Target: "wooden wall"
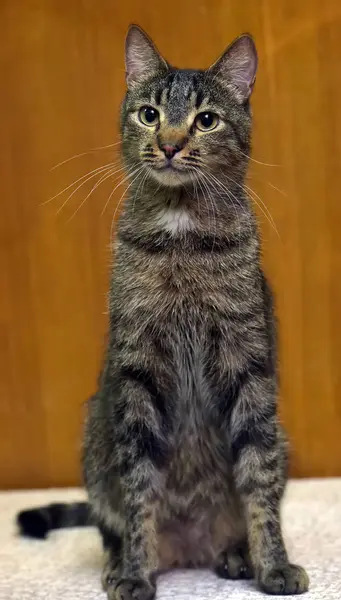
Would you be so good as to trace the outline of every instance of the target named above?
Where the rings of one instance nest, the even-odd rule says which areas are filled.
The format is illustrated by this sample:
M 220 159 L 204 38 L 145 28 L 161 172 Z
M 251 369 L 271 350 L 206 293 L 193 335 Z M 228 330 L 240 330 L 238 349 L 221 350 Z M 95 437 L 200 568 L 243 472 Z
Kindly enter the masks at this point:
M 80 206 L 100 175 L 82 186 L 58 213 L 73 187 L 46 204 L 41 204 L 87 173 L 118 158 L 113 147 L 84 154 L 51 171 L 53 166 L 71 156 L 117 142 L 117 109 L 124 90 L 123 42 L 128 23 L 137 22 L 149 32 L 168 59 L 178 66 L 208 66 L 234 37 L 244 30 L 254 33 L 260 56 L 260 69 L 253 103 L 255 120 L 253 164 L 248 185 L 258 194 L 262 210 L 258 210 L 264 238 L 264 261 L 277 295 L 281 337 L 282 413 L 293 443 L 292 473 L 297 476 L 341 475 L 341 329 L 339 316 L 341 295 L 341 112 L 341 4 L 339 0 L 177 0 L 171 3 L 104 0 L 2 0 L 0 7 L 1 65 L 0 124 L 1 139 L 0 194 L 0 487 L 18 487 L 75 484 L 80 480 L 79 461 L 82 403 L 94 389 L 104 343 L 111 221 L 123 188 L 116 190 L 103 216 L 101 212 L 115 183 L 108 179 Z M 270 210 L 278 234 L 262 213 Z

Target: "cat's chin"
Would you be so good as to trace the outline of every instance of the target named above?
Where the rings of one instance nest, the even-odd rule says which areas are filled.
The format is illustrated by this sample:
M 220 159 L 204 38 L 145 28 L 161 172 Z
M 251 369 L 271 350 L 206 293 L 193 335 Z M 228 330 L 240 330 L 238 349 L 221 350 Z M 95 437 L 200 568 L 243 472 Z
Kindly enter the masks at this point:
M 175 171 L 174 169 L 159 169 L 161 170 L 152 169 L 149 174 L 159 183 L 167 187 L 178 187 L 192 181 L 191 174 L 185 171 L 183 172 L 179 170 Z

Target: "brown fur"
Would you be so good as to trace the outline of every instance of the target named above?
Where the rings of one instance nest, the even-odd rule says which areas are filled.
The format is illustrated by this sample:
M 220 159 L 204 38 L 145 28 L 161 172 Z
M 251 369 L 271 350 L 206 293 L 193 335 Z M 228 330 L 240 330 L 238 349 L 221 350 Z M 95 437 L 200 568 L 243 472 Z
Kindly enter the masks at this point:
M 280 505 L 287 477 L 287 444 L 277 416 L 277 384 L 276 335 L 271 292 L 261 269 L 258 229 L 244 186 L 250 148 L 251 118 L 249 99 L 254 83 L 257 61 L 255 46 L 248 35 L 237 39 L 211 68 L 205 71 L 177 70 L 167 65 L 144 32 L 133 26 L 129 32 L 125 49 L 128 91 L 121 110 L 122 150 L 128 173 L 134 173 L 116 235 L 115 260 L 109 298 L 110 316 L 108 346 L 97 392 L 89 402 L 84 444 L 84 475 L 93 517 L 101 530 L 107 557 L 102 579 L 110 600 L 151 600 L 155 595 L 157 573 L 167 568 L 204 566 L 215 570 L 219 576 L 236 579 L 254 577 L 266 593 L 291 594 L 308 590 L 308 577 L 302 568 L 289 563 L 281 532 Z
M 249 37 L 239 38 L 210 70 L 193 72 L 170 69 L 149 40 L 138 28 L 132 28 L 128 36 L 126 54 L 128 92 L 121 112 L 123 156 L 128 169 L 141 164 L 141 179 L 133 183 L 118 226 L 110 301 L 110 325 L 108 349 L 98 392 L 90 403 L 85 439 L 84 468 L 91 507 L 103 531 L 121 534 L 121 551 L 109 544 L 104 580 L 109 599 L 148 600 L 155 595 L 155 575 L 166 568 L 203 566 L 215 569 L 219 576 L 235 578 L 255 576 L 261 588 L 268 593 L 297 594 L 306 590 L 309 582 L 303 569 L 289 564 L 280 529 L 280 501 L 285 487 L 287 458 L 285 438 L 276 416 L 277 384 L 275 327 L 270 289 L 260 268 L 258 229 L 243 186 L 250 146 L 250 112 L 248 100 L 253 85 L 256 61 L 254 46 Z M 211 110 L 220 117 L 205 116 L 203 123 L 216 124 L 216 131 L 202 132 L 195 125 L 201 110 Z M 174 150 L 169 157 L 163 150 L 163 144 Z M 151 105 L 153 113 L 145 114 L 145 106 Z M 163 171 L 171 160 L 173 169 Z

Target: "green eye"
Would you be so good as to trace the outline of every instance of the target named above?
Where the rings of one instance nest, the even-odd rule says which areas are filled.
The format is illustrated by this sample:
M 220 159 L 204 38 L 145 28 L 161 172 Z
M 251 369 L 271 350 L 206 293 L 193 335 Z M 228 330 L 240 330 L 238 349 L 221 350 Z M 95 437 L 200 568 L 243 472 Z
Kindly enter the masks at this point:
M 203 112 L 199 114 L 198 114 L 196 118 L 195 119 L 195 125 L 199 130 L 204 132 L 211 131 L 216 128 L 219 123 L 219 116 L 212 112 Z
M 144 106 L 140 109 L 139 114 L 139 118 L 140 122 L 147 126 L 152 127 L 159 123 L 159 113 L 157 110 L 150 106 Z

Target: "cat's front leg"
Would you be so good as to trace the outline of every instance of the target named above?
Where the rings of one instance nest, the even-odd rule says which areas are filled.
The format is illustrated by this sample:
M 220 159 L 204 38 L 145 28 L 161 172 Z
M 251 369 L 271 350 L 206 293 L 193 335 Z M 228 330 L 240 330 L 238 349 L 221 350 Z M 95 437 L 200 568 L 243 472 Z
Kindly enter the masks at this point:
M 108 599 L 113 600 L 151 600 L 155 595 L 155 573 L 158 568 L 158 559 L 155 523 L 155 509 L 156 499 L 162 492 L 164 481 L 163 470 L 169 457 L 170 446 L 167 433 L 169 429 L 166 422 L 166 400 L 158 390 L 156 382 L 150 372 L 132 367 L 120 369 L 120 388 L 113 418 L 115 425 L 116 451 L 122 494 L 122 510 L 125 520 L 120 571 L 120 578 L 113 577 L 113 583 L 107 587 Z
M 249 375 L 240 392 L 231 416 L 231 451 L 234 464 L 234 473 L 236 486 L 244 507 L 246 520 L 251 559 L 259 586 L 265 593 L 284 595 L 299 594 L 308 591 L 309 579 L 304 569 L 289 562 L 282 535 L 280 519 L 280 504 L 286 481 L 286 447 L 277 421 L 275 399 L 275 383 L 272 377 L 263 376 L 257 372 L 257 376 Z

